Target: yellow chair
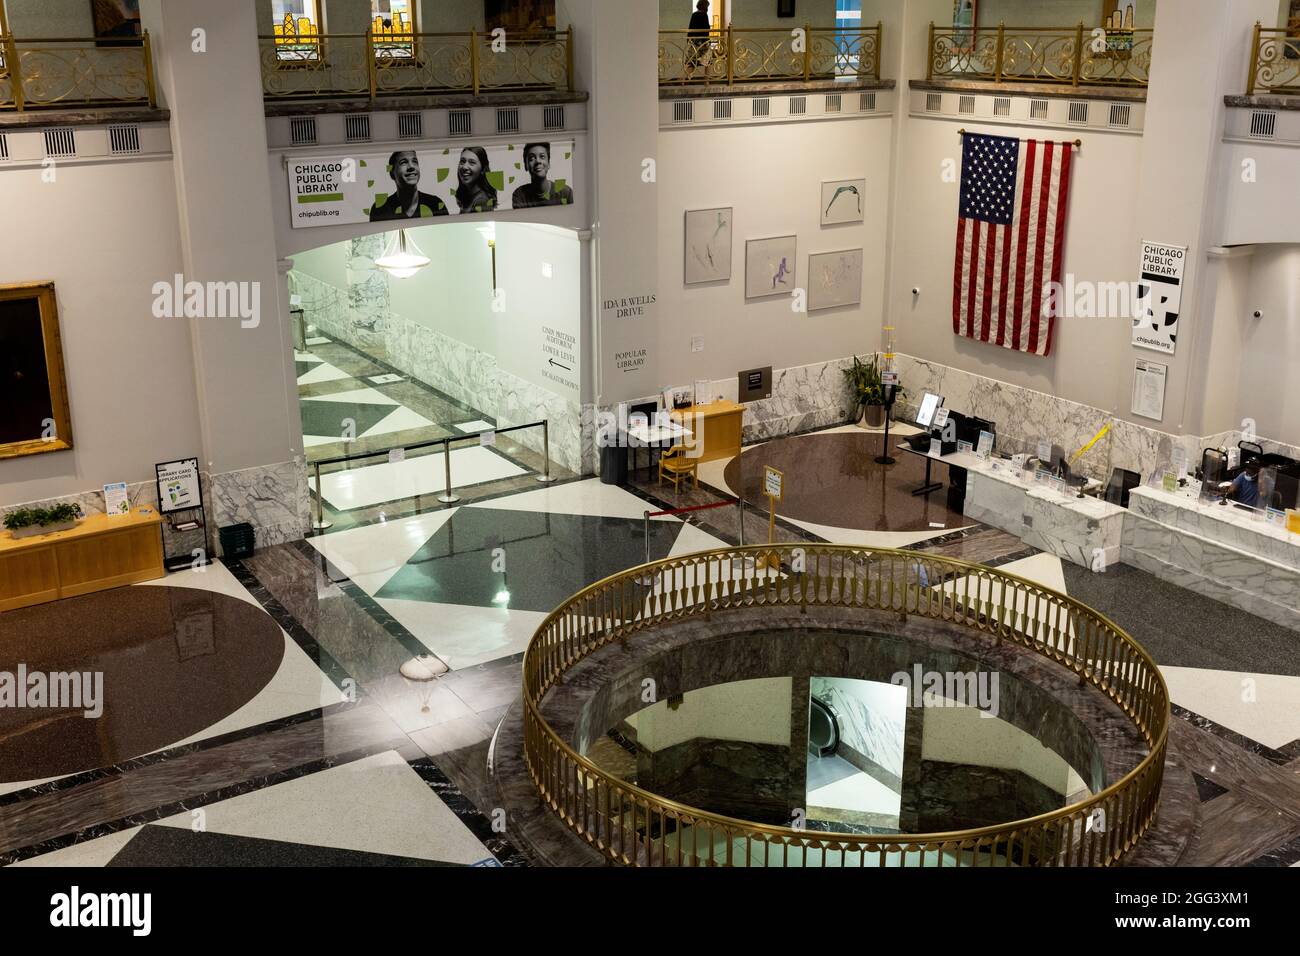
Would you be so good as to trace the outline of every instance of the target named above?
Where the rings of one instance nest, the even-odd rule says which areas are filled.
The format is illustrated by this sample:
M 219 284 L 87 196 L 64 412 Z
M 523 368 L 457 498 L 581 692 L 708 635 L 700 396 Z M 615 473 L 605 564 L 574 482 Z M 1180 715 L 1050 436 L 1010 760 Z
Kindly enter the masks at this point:
M 678 484 L 688 476 L 693 480 L 698 489 L 697 458 L 687 457 L 687 449 L 681 445 L 675 445 L 662 454 L 659 461 L 659 484 L 666 477 L 673 483 L 674 493 L 678 492 Z

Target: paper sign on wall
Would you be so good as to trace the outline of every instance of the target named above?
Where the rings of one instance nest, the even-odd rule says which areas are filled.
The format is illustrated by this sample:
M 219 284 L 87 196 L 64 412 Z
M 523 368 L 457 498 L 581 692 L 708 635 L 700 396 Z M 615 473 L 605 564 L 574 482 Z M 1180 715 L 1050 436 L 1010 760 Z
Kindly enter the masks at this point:
M 1167 372 L 1167 365 L 1141 360 L 1136 360 L 1131 410 L 1134 414 L 1156 420 L 1163 420 Z
M 1133 318 L 1132 345 L 1173 355 L 1175 351 L 1187 248 L 1143 240 L 1141 254 L 1138 307 L 1137 313 Z
M 164 514 L 200 508 L 201 501 L 198 462 L 196 457 L 155 465 L 160 507 L 160 511 Z

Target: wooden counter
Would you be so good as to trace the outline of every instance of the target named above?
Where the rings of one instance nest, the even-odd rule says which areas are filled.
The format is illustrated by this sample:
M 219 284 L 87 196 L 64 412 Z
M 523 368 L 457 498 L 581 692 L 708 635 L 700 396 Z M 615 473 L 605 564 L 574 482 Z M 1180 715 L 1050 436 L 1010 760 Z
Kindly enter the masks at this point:
M 703 442 L 703 453 L 695 459 L 700 462 L 733 457 L 741 453 L 744 406 L 728 401 L 720 400 L 703 405 L 692 406 L 675 410 L 671 414 L 673 418 L 692 431 L 698 440 Z
M 0 532 L 0 611 L 8 610 L 163 577 L 165 573 L 160 528 L 163 519 L 155 508 L 135 508 L 128 514 L 115 517 L 101 514 L 89 516 L 76 527 L 65 531 L 16 538 L 8 531 Z

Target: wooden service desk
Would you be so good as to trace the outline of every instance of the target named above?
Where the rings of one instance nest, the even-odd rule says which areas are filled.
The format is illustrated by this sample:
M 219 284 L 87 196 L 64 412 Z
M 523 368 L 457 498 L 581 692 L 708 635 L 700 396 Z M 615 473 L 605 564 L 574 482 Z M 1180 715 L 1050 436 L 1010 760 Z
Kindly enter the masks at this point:
M 741 453 L 744 406 L 728 401 L 721 400 L 702 405 L 696 405 L 672 411 L 671 416 L 693 432 L 695 439 L 703 443 L 703 452 L 695 459 L 700 462 L 733 457 Z
M 102 514 L 90 515 L 73 529 L 15 539 L 9 531 L 0 532 L 0 611 L 8 610 L 163 577 L 165 573 L 160 528 L 162 519 L 156 508 L 134 508 L 130 513 L 114 517 Z

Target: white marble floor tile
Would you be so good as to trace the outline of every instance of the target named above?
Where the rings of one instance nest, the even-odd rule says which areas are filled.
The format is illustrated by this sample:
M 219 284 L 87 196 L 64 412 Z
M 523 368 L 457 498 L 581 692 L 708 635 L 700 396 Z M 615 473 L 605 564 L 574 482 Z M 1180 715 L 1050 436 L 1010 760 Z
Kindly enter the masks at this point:
M 469 434 L 493 429 L 495 426 L 491 423 L 481 420 L 477 420 L 454 425 L 454 427 L 463 433 Z
M 308 538 L 307 542 L 369 595 L 375 595 L 445 523 L 459 509 L 449 508 L 444 511 L 437 511 L 400 519 Z
M 372 437 L 407 430 L 432 427 L 434 423 L 423 416 L 404 406 L 399 406 L 382 420 L 359 436 L 363 438 Z
M 491 854 L 397 753 L 389 751 L 209 805 L 205 809 L 205 826 L 209 832 L 448 862 L 470 864 L 489 858 Z M 158 824 L 189 829 L 193 819 L 187 810 Z
M 394 384 L 405 380 L 403 376 L 391 373 L 374 376 L 368 376 L 367 380 L 373 384 L 379 385 L 390 384 Z
M 314 354 L 309 352 L 302 352 L 294 350 L 294 358 L 295 362 L 321 363 L 323 360 Z
M 461 669 L 522 652 L 547 616 L 542 612 L 515 609 L 489 608 L 396 599 L 379 599 L 378 603 L 437 656 L 454 669 Z
M 372 388 L 361 388 L 319 396 L 304 396 L 301 401 L 326 402 L 341 402 L 355 404 L 369 404 L 399 406 L 400 402 Z
M 103 867 L 143 828 L 136 826 L 67 847 L 13 864 L 17 867 Z
M 298 385 L 309 385 L 351 378 L 349 374 L 328 363 L 321 362 L 298 378 Z
M 1300 677 L 1279 675 L 1256 674 L 1208 669 L 1162 666 L 1161 671 L 1169 688 L 1173 702 L 1272 748 L 1280 748 L 1300 738 Z
M 885 814 L 898 814 L 901 803 L 901 795 L 892 791 L 882 783 L 836 755 L 820 758 L 809 756 L 807 764 L 807 806 Z
M 726 542 L 714 536 L 691 524 L 687 523 L 682 529 L 669 552 L 668 557 L 675 557 L 702 551 L 706 551 L 730 547 Z
M 325 500 L 336 510 L 349 510 L 421 496 L 434 496 L 445 489 L 443 452 L 392 463 L 388 462 L 327 474 L 321 478 Z M 451 464 L 453 488 L 527 474 L 525 470 L 480 445 L 451 451 Z M 311 476 L 308 483 L 315 491 L 315 477 Z
M 307 338 L 305 344 L 311 347 L 327 344 L 330 344 L 331 340 L 324 337 L 317 336 Z
M 468 505 L 472 507 L 579 515 L 643 519 L 646 510 L 657 510 L 647 502 L 615 485 L 602 484 L 598 478 L 544 487 L 535 490 Z M 665 517 L 653 520 L 677 521 L 676 517 Z
M 972 525 L 964 523 L 959 525 L 936 529 L 892 532 L 842 528 L 789 518 L 784 518 L 788 522 L 827 540 L 832 543 L 865 547 L 900 548 L 932 539 Z M 778 517 L 782 517 L 778 506 Z

